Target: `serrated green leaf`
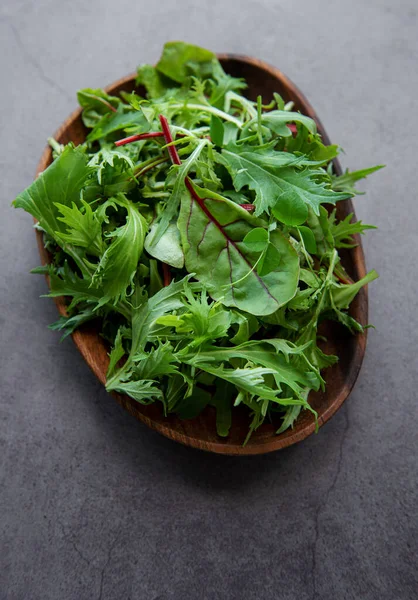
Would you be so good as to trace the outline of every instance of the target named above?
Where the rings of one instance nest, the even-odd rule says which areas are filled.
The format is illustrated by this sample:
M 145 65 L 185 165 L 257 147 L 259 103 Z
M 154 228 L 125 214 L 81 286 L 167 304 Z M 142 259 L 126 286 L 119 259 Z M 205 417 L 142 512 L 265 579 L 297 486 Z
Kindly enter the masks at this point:
M 358 192 L 355 187 L 355 183 L 360 180 L 365 178 L 371 174 L 383 168 L 386 165 L 378 165 L 373 167 L 359 170 L 351 172 L 348 169 L 343 175 L 337 176 L 333 176 L 332 181 L 332 188 L 337 191 L 346 192 L 352 194 L 359 194 L 362 192 Z
M 139 259 L 143 250 L 144 241 L 147 230 L 147 224 L 144 218 L 135 206 L 127 200 L 119 200 L 127 211 L 126 224 L 115 230 L 112 235 L 113 238 L 111 243 L 100 259 L 93 281 L 99 281 L 105 295 L 111 298 L 117 299 L 126 295 L 127 287 L 131 284 L 136 271 Z
M 260 215 L 264 212 L 269 212 L 273 207 L 280 212 L 282 219 L 288 218 L 292 220 L 293 211 L 292 207 L 305 205 L 312 208 L 315 214 L 319 214 L 319 207 L 321 203 L 334 203 L 352 196 L 348 193 L 338 193 L 329 188 L 324 181 L 317 181 L 317 176 L 323 176 L 323 171 L 311 169 L 300 171 L 290 166 L 278 166 L 272 167 L 267 161 L 265 165 L 261 164 L 260 156 L 253 152 L 243 151 L 235 149 L 234 151 L 223 149 L 222 156 L 231 173 L 236 190 L 240 191 L 245 185 L 256 192 L 256 215 Z M 298 212 L 298 220 L 301 225 L 299 210 L 295 208 Z
M 56 232 L 65 233 L 66 227 L 59 219 L 59 212 L 56 203 L 69 207 L 73 205 L 81 206 L 81 191 L 94 170 L 87 166 L 88 158 L 82 148 L 68 145 L 59 157 L 23 192 L 14 200 L 13 205 L 17 208 L 22 208 L 38 220 L 41 227 L 54 238 Z

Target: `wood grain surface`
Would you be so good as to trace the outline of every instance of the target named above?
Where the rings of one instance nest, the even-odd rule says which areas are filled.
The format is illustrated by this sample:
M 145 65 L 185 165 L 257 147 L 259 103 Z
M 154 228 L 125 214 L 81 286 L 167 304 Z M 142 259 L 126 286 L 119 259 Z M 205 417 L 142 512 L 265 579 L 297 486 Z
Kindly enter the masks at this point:
M 248 431 L 250 419 L 248 410 L 240 407 L 234 409 L 231 431 L 228 438 L 219 438 L 216 433 L 214 408 L 209 407 L 197 418 L 190 420 L 180 420 L 174 414 L 164 418 L 160 403 L 145 407 L 124 395 L 114 394 L 115 399 L 132 415 L 169 438 L 186 445 L 212 452 L 234 455 L 249 455 L 266 453 L 289 446 L 306 438 L 316 430 L 313 414 L 307 411 L 302 412 L 294 427 L 279 435 L 274 434 L 280 424 L 263 424 L 253 435 L 244 448 L 242 444 Z M 333 416 L 350 394 L 360 370 L 365 351 L 367 334 L 353 336 L 338 323 L 326 323 L 324 332 L 328 340 L 324 348 L 326 352 L 339 355 L 339 362 L 324 372 L 326 392 L 310 392 L 309 401 L 318 414 L 320 427 Z M 249 85 L 247 95 L 254 100 L 261 93 L 265 102 L 269 102 L 274 91 L 280 93 L 285 101 L 293 100 L 295 108 L 314 119 L 325 142 L 330 143 L 325 131 L 310 103 L 295 85 L 279 70 L 259 60 L 242 55 L 220 54 L 219 58 L 225 70 L 232 75 L 245 78 Z M 105 384 L 109 360 L 108 353 L 110 349 L 99 335 L 99 331 L 93 324 L 86 324 L 72 335 L 75 344 L 89 366 L 100 381 Z M 83 143 L 87 132 L 81 120 L 81 110 L 78 109 L 69 116 L 53 137 L 60 143 L 66 144 L 72 141 L 76 144 Z M 366 273 L 364 257 L 360 239 L 357 235 L 355 248 L 341 252 L 342 262 L 347 271 L 354 280 L 362 278 Z M 350 308 L 350 314 L 363 325 L 367 325 L 368 311 L 367 286 L 358 293 Z M 108 93 L 118 95 L 122 90 L 129 91 L 135 90 L 135 75 L 130 75 L 105 88 Z M 337 215 L 340 220 L 354 211 L 350 200 L 337 203 Z M 52 150 L 47 146 L 37 167 L 36 176 L 52 162 Z M 36 231 L 38 245 L 42 264 L 47 264 L 50 258 L 43 245 L 42 233 Z M 61 315 L 66 315 L 66 299 L 62 297 L 54 299 Z M 342 173 L 338 161 L 334 161 L 336 173 Z

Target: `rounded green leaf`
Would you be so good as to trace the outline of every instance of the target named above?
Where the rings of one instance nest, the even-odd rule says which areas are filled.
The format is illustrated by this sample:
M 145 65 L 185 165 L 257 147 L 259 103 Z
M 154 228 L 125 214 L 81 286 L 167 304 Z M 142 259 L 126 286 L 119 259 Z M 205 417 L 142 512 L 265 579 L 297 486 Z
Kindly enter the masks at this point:
M 316 242 L 315 237 L 311 229 L 305 226 L 300 226 L 298 229 L 301 236 L 303 240 L 306 250 L 311 254 L 317 254 L 317 246 Z
M 288 193 L 280 197 L 272 210 L 275 217 L 280 221 L 289 226 L 295 226 L 303 224 L 306 220 L 308 216 L 308 208 L 306 203 L 295 193 Z
M 257 270 L 257 262 L 260 258 L 260 252 L 251 250 L 243 240 L 250 234 L 260 240 L 263 236 L 265 248 L 265 234 L 257 230 L 266 231 L 257 226 L 257 220 L 236 204 L 206 189 L 194 187 L 201 196 L 199 203 L 188 194 L 183 196 L 178 224 L 184 251 L 186 269 L 205 285 L 212 298 L 227 306 L 235 307 L 254 315 L 259 316 L 271 314 L 292 299 L 296 292 L 299 276 L 299 259 L 296 251 L 287 239 L 278 231 L 270 232 L 271 252 L 267 255 L 268 261 L 262 275 Z
M 212 142 L 217 146 L 222 147 L 224 139 L 224 127 L 222 122 L 220 118 L 215 115 L 212 115 L 210 125 L 210 134 Z
M 267 230 L 259 227 L 252 230 L 245 236 L 243 241 L 246 246 L 252 251 L 259 252 L 263 251 L 268 243 L 268 234 Z

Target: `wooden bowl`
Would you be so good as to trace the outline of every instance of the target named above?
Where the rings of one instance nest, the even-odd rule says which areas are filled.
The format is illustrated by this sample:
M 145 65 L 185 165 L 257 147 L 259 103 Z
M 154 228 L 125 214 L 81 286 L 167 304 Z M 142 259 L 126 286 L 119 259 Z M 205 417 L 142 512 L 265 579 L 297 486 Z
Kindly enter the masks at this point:
M 231 431 L 228 438 L 219 438 L 216 433 L 214 409 L 208 407 L 199 417 L 192 420 L 181 420 L 174 416 L 164 417 L 160 403 L 145 407 L 124 395 L 114 394 L 115 399 L 132 415 L 169 438 L 186 445 L 220 454 L 245 455 L 262 454 L 289 446 L 306 438 L 315 431 L 315 423 L 312 414 L 307 411 L 302 412 L 294 427 L 279 435 L 274 434 L 279 425 L 263 424 L 252 436 L 246 446 L 242 445 L 249 428 L 249 415 L 245 408 L 234 409 Z M 320 427 L 331 418 L 347 398 L 357 379 L 366 347 L 366 334 L 352 336 L 337 323 L 328 324 L 326 351 L 338 355 L 340 359 L 338 363 L 324 372 L 326 391 L 309 394 L 309 402 L 318 413 Z M 314 119 L 325 142 L 330 143 L 328 137 L 315 112 L 305 97 L 291 81 L 277 69 L 259 60 L 244 56 L 223 54 L 218 56 L 226 71 L 232 75 L 245 78 L 249 84 L 248 95 L 253 101 L 260 93 L 266 102 L 271 99 L 273 92 L 279 92 L 285 101 L 294 100 L 295 108 Z M 87 324 L 72 335 L 75 344 L 89 366 L 101 382 L 105 385 L 109 348 L 94 327 Z M 59 143 L 66 144 L 72 142 L 79 144 L 85 140 L 87 131 L 81 120 L 81 110 L 77 109 L 70 116 L 53 136 Z M 355 281 L 366 275 L 364 256 L 359 237 L 356 248 L 341 253 L 343 265 Z M 368 311 L 367 289 L 363 287 L 350 307 L 351 315 L 363 325 L 367 325 Z M 135 89 L 135 75 L 130 75 L 106 87 L 107 92 L 116 95 L 123 90 L 129 92 Z M 52 162 L 52 152 L 48 146 L 44 152 L 37 168 L 37 176 Z M 337 203 L 337 215 L 340 220 L 354 210 L 350 200 Z M 36 231 L 37 238 L 42 264 L 48 263 L 50 258 L 43 245 L 42 234 Z M 66 302 L 64 297 L 54 299 L 61 315 L 66 315 Z M 342 173 L 339 164 L 335 161 L 336 173 Z

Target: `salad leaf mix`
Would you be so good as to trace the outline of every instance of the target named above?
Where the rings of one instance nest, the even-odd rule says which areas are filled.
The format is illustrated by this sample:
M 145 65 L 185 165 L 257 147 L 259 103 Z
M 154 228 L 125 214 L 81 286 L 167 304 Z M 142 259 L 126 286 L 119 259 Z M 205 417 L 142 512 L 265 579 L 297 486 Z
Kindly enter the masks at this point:
M 375 270 L 353 283 L 340 262 L 339 249 L 354 246 L 353 236 L 373 227 L 352 220 L 352 215 L 339 222 L 333 205 L 356 194 L 354 183 L 381 167 L 335 176 L 331 165 L 339 150 L 338 146 L 324 144 L 313 120 L 295 111 L 279 95 L 254 102 L 242 95 L 247 83 L 226 73 L 212 52 L 181 42 L 166 43 L 159 64 L 139 66 L 137 82 L 147 94 L 129 93 L 113 96 L 100 89 L 85 89 L 77 93 L 84 123 L 89 130 L 84 144 L 64 146 L 51 139 L 54 161 L 13 203 L 35 217 L 51 256 L 51 263 L 34 271 L 49 274 L 50 296 L 68 296 L 68 314 L 50 327 L 67 335 L 86 322 L 98 319 L 101 334 L 111 346 L 106 389 L 126 394 L 141 404 L 160 402 L 166 414 L 173 413 L 184 419 L 196 417 L 208 404 L 217 410 L 217 433 L 227 437 L 234 406 L 247 405 L 250 414 L 248 438 L 267 418 L 277 425 L 278 434 L 291 427 L 303 409 L 310 410 L 309 392 L 325 386 L 320 372 L 338 359 L 319 348 L 318 326 L 324 318 L 337 320 L 356 334 L 364 330 L 346 311 L 361 287 L 377 277 Z

